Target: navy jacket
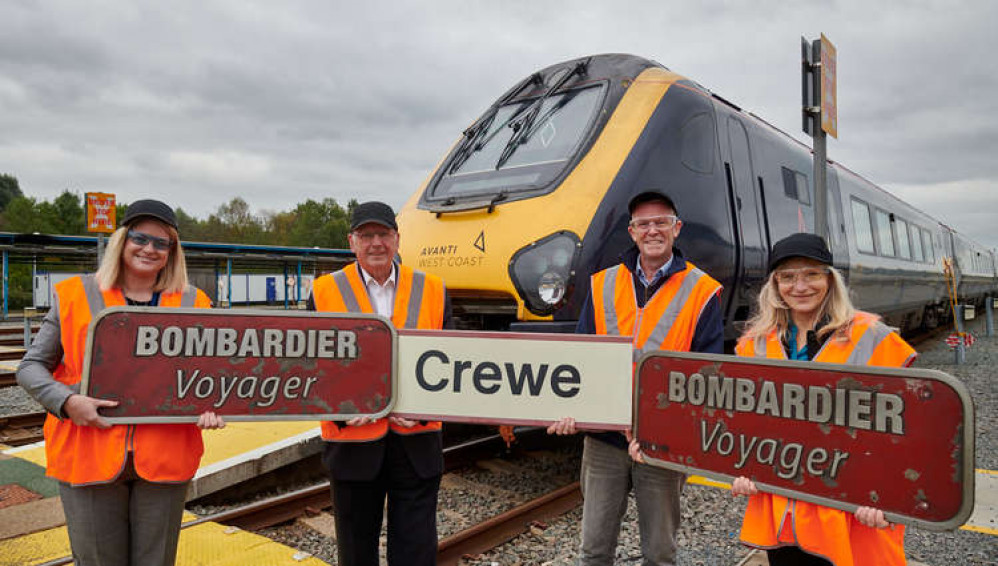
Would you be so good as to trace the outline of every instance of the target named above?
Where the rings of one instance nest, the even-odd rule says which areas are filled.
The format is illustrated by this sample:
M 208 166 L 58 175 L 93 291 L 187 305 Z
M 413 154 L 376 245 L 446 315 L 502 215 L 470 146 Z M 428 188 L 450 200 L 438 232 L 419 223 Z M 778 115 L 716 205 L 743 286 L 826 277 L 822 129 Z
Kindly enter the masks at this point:
M 719 297 L 715 295 L 709 300 L 700 317 L 690 347 L 690 352 L 713 353 L 723 353 L 723 319 Z M 621 261 L 632 275 L 638 308 L 643 308 L 647 302 L 670 277 L 686 269 L 687 262 L 677 248 L 673 248 L 673 260 L 664 276 L 646 290 L 637 273 L 637 264 L 639 253 L 637 247 L 633 246 L 621 255 Z M 591 289 L 588 289 L 586 299 L 576 327 L 576 334 L 595 334 L 596 330 L 594 310 L 592 302 Z M 628 444 L 623 434 L 616 432 L 603 432 L 599 433 L 590 433 L 590 436 L 625 449 Z

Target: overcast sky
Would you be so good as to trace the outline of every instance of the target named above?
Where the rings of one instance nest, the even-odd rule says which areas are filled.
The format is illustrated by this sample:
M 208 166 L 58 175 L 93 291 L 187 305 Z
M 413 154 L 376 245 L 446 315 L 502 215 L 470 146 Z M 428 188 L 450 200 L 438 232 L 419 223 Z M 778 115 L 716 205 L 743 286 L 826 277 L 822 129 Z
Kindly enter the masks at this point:
M 17 176 L 26 195 L 49 199 L 65 190 L 114 192 L 120 201 L 158 197 L 201 218 L 238 195 L 255 211 L 286 210 L 308 198 L 380 199 L 398 207 L 416 190 L 463 129 L 509 87 L 533 71 L 565 59 L 604 52 L 628 52 L 659 61 L 800 139 L 799 38 L 827 35 L 838 49 L 839 140 L 829 138 L 828 156 L 991 248 L 998 245 L 998 76 L 993 47 L 998 1 L 939 2 L 904 0 L 878 2 L 760 1 L 697 2 L 493 1 L 361 2 L 212 0 L 152 2 L 129 0 L 52 1 L 4 0 L 0 6 L 0 171 Z

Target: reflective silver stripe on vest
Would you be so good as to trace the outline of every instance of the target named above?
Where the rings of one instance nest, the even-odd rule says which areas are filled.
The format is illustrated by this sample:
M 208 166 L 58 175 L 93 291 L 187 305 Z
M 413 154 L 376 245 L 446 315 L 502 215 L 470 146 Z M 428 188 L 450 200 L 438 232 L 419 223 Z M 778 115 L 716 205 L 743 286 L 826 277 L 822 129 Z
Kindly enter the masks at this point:
M 615 309 L 614 298 L 615 283 L 620 268 L 620 264 L 606 270 L 603 285 L 603 296 L 604 318 L 607 335 L 620 335 L 619 331 L 618 318 Z
M 868 327 L 861 337 L 857 340 L 856 344 L 845 363 L 857 365 L 867 365 L 877 346 L 891 333 L 891 329 L 881 322 L 878 321 Z
M 88 305 L 91 313 L 91 317 L 95 317 L 99 313 L 105 308 L 105 303 L 101 292 L 98 283 L 93 275 L 83 275 L 81 277 Z
M 414 271 L 408 306 L 407 307 L 407 316 L 404 327 L 412 329 L 417 328 L 419 318 L 423 292 L 425 283 L 425 274 L 418 271 Z
M 332 275 L 335 282 L 346 307 L 347 311 L 357 313 L 362 312 L 357 298 L 354 293 L 346 274 L 342 271 L 337 271 Z
M 670 302 L 662 316 L 657 322 L 650 336 L 643 346 L 642 351 L 646 352 L 660 349 L 681 311 L 688 301 L 697 283 L 705 274 L 697 268 L 693 268 L 686 275 L 679 289 Z M 636 329 L 635 333 L 640 332 Z
M 754 342 L 754 357 L 763 358 L 767 358 L 768 337 L 763 335 L 761 336 L 757 336 Z
M 190 285 L 187 285 L 181 297 L 180 307 L 194 307 L 195 305 L 196 296 L 197 292 L 196 288 Z

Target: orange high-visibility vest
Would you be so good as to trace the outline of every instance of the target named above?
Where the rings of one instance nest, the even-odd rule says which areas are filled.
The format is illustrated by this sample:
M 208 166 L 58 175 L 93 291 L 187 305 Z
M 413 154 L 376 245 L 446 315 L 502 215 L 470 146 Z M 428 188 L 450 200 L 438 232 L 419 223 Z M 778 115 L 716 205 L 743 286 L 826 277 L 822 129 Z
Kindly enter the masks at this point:
M 397 328 L 424 329 L 442 329 L 445 303 L 445 288 L 442 280 L 438 277 L 396 264 L 398 270 L 392 316 L 392 323 Z M 317 278 L 313 283 L 313 300 L 317 311 L 332 312 L 377 313 L 372 305 L 357 264 L 353 263 L 336 272 Z M 376 440 L 385 436 L 390 429 L 399 434 L 413 434 L 439 431 L 442 427 L 440 422 L 435 421 L 409 428 L 402 427 L 389 423 L 385 417 L 366 425 L 341 427 L 330 421 L 321 422 L 322 439 L 339 442 L 359 442 Z
M 591 278 L 594 319 L 597 334 L 633 336 L 635 363 L 645 352 L 658 350 L 689 351 L 700 316 L 711 298 L 719 294 L 722 287 L 718 282 L 687 261 L 685 269 L 672 275 L 648 300 L 643 308 L 638 307 L 632 274 L 623 263 L 597 273 Z
M 136 473 L 147 481 L 166 483 L 190 481 L 196 471 L 203 451 L 201 433 L 195 424 L 162 424 L 116 425 L 104 430 L 89 426 L 77 426 L 69 418 L 62 420 L 49 413 L 44 426 L 48 476 L 75 485 L 98 484 L 113 481 L 122 470 L 128 452 L 132 452 Z M 102 292 L 92 275 L 70 278 L 55 285 L 58 302 L 63 359 L 53 372 L 53 378 L 67 385 L 75 385 L 81 381 L 87 332 L 91 318 L 106 307 L 126 305 L 122 291 L 116 288 Z M 162 293 L 158 306 L 209 308 L 211 302 L 204 293 L 189 285 L 183 293 Z
M 824 557 L 836 566 L 900 566 L 906 564 L 903 545 L 904 525 L 896 525 L 882 529 L 870 528 L 858 522 L 852 513 L 767 493 L 750 496 L 740 536 L 744 544 L 760 548 L 772 548 L 795 545 L 809 553 Z M 893 367 L 907 367 L 917 354 L 905 341 L 873 315 L 860 312 L 853 318 L 847 341 L 832 335 L 812 360 L 818 362 Z M 735 348 L 739 356 L 787 359 L 778 332 L 774 331 L 753 341 L 742 339 Z

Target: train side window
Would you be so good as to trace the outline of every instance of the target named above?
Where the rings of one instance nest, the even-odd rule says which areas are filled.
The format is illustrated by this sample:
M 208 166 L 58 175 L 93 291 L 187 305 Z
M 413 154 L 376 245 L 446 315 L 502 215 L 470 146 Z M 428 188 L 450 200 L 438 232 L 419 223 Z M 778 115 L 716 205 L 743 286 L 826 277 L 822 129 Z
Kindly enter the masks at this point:
M 895 230 L 898 247 L 898 256 L 905 259 L 911 259 L 912 257 L 909 236 L 908 223 L 900 218 L 895 218 Z
M 875 209 L 875 224 L 877 237 L 877 241 L 880 255 L 891 257 L 895 256 L 895 251 L 890 216 L 887 212 L 879 209 Z
M 913 224 L 909 225 L 910 231 L 910 236 L 912 247 L 913 259 L 918 262 L 924 262 L 925 258 L 923 252 L 921 233 L 921 230 Z
M 924 249 L 926 260 L 930 263 L 935 263 L 934 252 L 934 248 L 931 235 L 928 230 L 922 230 L 923 249 Z
M 713 172 L 714 154 L 714 148 L 716 144 L 714 137 L 714 126 L 711 116 L 707 113 L 699 113 L 690 118 L 682 127 L 681 161 L 688 168 L 698 173 L 709 174 Z
M 811 204 L 808 179 L 805 175 L 799 172 L 795 172 L 797 192 L 797 198 L 802 204 L 809 205 Z
M 789 198 L 796 200 L 798 199 L 797 179 L 794 171 L 784 167 L 782 169 L 782 173 L 785 195 Z
M 874 241 L 873 237 L 870 214 L 868 205 L 865 202 L 855 199 L 851 201 L 854 230 L 857 248 L 860 252 L 871 253 L 875 253 Z

